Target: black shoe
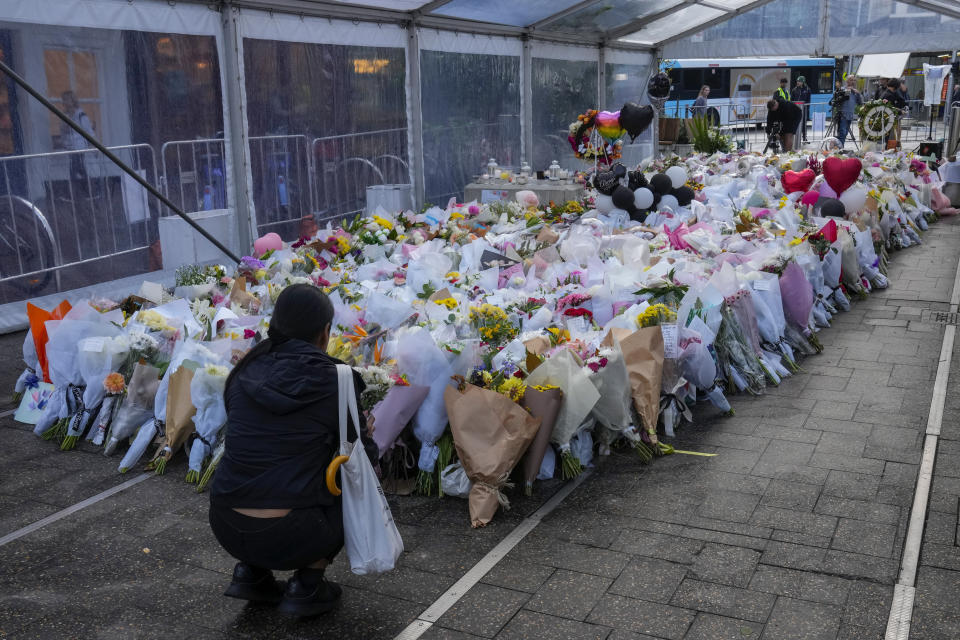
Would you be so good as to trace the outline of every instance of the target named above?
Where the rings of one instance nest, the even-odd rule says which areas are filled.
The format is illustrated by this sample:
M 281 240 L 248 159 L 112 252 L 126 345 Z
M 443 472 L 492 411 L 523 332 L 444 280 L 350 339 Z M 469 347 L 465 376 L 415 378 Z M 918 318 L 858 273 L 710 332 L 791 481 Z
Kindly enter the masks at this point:
M 282 613 L 297 617 L 307 617 L 316 616 L 327 612 L 336 607 L 340 600 L 342 590 L 339 585 L 321 578 L 316 584 L 308 584 L 301 580 L 298 571 L 288 582 L 283 598 L 277 609 Z
M 249 601 L 276 604 L 282 601 L 284 590 L 284 584 L 276 582 L 271 571 L 240 562 L 234 568 L 232 581 L 224 594 L 225 596 Z

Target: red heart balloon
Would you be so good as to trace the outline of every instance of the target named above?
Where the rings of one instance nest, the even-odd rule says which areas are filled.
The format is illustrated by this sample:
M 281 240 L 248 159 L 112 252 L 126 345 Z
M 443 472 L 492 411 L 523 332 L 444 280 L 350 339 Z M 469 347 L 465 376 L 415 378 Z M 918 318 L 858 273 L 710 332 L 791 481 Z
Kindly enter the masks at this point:
M 857 158 L 849 158 L 843 159 L 837 156 L 831 156 L 822 163 L 822 170 L 827 183 L 838 195 L 842 193 L 856 182 L 862 170 L 862 162 Z
M 798 172 L 788 170 L 784 173 L 781 180 L 784 190 L 788 194 L 800 191 L 806 191 L 812 184 L 815 179 L 815 173 L 812 169 L 808 168 Z

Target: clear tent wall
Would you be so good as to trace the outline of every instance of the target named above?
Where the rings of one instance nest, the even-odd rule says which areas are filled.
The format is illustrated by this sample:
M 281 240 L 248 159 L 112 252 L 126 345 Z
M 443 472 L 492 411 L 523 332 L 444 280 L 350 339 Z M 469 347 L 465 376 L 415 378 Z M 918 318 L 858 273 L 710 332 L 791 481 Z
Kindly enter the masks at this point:
M 899 28 L 903 33 L 886 46 L 904 46 L 911 35 L 895 17 L 906 5 L 885 0 L 586 0 L 473 1 L 359 0 L 353 5 L 331 0 L 235 0 L 231 2 L 169 2 L 165 0 L 6 0 L 0 4 L 0 56 L 22 76 L 237 253 L 246 253 L 255 237 L 272 231 L 289 241 L 366 207 L 368 187 L 397 184 L 412 208 L 460 197 L 492 156 L 502 166 L 517 167 L 523 160 L 542 170 L 554 159 L 567 168 L 584 168 L 567 144 L 567 125 L 589 108 L 617 110 L 627 100 L 645 101 L 644 88 L 656 58 L 870 52 Z M 69 296 L 127 294 L 146 278 L 170 284 L 173 269 L 183 262 L 219 259 L 217 251 L 6 77 L 0 77 L 0 329 L 23 325 L 23 300 L 38 298 L 45 305 Z M 938 15 L 924 26 L 908 15 L 926 42 L 956 38 L 957 16 Z M 636 163 L 653 151 L 652 129 L 623 151 L 626 163 Z M 824 17 L 829 12 L 860 25 L 854 36 Z M 369 6 L 398 8 L 392 19 L 380 19 Z

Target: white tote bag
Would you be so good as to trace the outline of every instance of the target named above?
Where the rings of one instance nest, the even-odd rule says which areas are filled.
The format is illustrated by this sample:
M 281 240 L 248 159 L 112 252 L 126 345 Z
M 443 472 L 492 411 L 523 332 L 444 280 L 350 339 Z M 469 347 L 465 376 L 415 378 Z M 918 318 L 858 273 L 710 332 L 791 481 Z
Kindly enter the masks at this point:
M 359 575 L 382 573 L 393 569 L 397 559 L 403 551 L 403 542 L 394 522 L 390 508 L 375 472 L 361 442 L 359 430 L 359 420 L 352 368 L 346 365 L 337 365 L 339 400 L 340 455 L 350 456 L 340 467 L 345 545 L 352 572 Z M 357 437 L 353 444 L 347 441 L 347 412 L 348 406 Z

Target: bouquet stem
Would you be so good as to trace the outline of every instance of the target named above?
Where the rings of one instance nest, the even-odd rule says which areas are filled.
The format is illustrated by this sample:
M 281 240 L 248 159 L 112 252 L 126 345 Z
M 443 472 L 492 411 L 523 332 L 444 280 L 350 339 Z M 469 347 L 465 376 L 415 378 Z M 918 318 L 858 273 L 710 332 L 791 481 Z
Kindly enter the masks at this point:
M 200 476 L 200 472 L 193 470 L 188 470 L 185 478 L 185 482 L 192 484 L 196 484 L 199 480 Z
M 653 460 L 654 453 L 650 446 L 641 440 L 640 440 L 632 444 L 634 449 L 643 464 L 648 464 Z
M 453 439 L 450 430 L 444 432 L 443 436 L 436 442 L 439 449 L 439 453 L 436 468 L 438 475 L 450 464 L 453 456 Z M 438 492 L 438 497 L 443 497 L 443 493 L 442 482 L 437 482 Z
M 570 480 L 580 475 L 584 469 L 579 459 L 569 450 L 561 451 L 561 464 L 562 478 L 565 480 Z
M 14 392 L 12 396 L 12 403 L 16 405 L 19 405 L 21 401 L 23 396 L 23 392 Z
M 218 465 L 224 454 L 225 449 L 222 443 L 217 448 L 212 458 L 203 472 L 198 482 L 196 491 L 199 493 L 204 491 L 212 478 Z
M 68 451 L 74 449 L 80 436 L 76 435 L 66 435 L 63 439 L 59 448 L 63 451 Z
M 69 418 L 60 418 L 52 427 L 45 432 L 40 436 L 45 440 L 54 440 L 61 441 L 66 435 L 66 433 L 69 422 Z
M 160 457 L 152 463 L 154 472 L 157 475 L 164 475 L 167 462 L 166 457 Z
M 435 481 L 436 471 L 428 472 L 421 469 L 418 474 L 416 485 L 416 492 L 420 495 L 431 496 L 433 493 Z

